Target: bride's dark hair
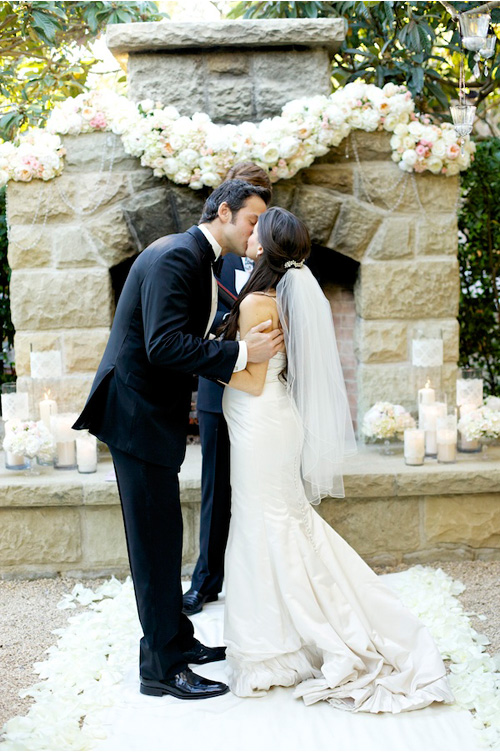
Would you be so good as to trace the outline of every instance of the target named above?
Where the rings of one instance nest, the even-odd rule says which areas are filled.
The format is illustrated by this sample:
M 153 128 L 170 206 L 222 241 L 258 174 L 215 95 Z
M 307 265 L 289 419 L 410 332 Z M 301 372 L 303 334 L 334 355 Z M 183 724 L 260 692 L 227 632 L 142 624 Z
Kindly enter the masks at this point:
M 263 253 L 256 262 L 255 267 L 248 281 L 240 293 L 225 323 L 219 332 L 227 339 L 235 339 L 238 328 L 239 311 L 242 300 L 248 295 L 254 292 L 261 292 L 276 288 L 277 284 L 290 267 L 285 266 L 288 261 L 302 262 L 309 256 L 311 248 L 309 232 L 305 224 L 291 212 L 279 207 L 272 207 L 259 216 L 258 225 L 258 232 L 259 242 L 263 249 Z

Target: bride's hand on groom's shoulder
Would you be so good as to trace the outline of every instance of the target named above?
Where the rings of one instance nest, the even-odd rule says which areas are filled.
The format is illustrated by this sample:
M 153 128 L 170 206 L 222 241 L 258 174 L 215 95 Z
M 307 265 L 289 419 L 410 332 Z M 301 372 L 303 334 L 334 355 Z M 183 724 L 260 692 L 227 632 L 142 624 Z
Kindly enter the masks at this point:
M 284 338 L 282 330 L 278 328 L 270 330 L 273 324 L 271 318 L 252 327 L 243 338 L 247 345 L 248 353 L 248 363 L 258 363 L 267 361 L 275 355 L 282 347 Z

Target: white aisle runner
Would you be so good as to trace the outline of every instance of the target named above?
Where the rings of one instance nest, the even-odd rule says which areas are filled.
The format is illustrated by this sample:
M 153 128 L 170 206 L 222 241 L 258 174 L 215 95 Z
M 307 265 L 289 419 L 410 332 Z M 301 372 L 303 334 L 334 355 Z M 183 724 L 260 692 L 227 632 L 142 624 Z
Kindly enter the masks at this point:
M 119 703 L 101 716 L 108 737 L 99 748 L 103 750 L 184 750 L 188 751 L 265 750 L 438 750 L 478 750 L 478 742 L 470 713 L 437 704 L 429 708 L 397 715 L 354 713 L 337 710 L 324 701 L 308 707 L 301 700 L 293 699 L 293 688 L 274 688 L 264 697 L 238 698 L 230 694 L 209 700 L 188 702 L 169 697 L 157 698 L 143 696 L 138 693 L 137 667 L 133 667 L 120 687 Z M 222 644 L 223 601 L 206 605 L 202 613 L 193 617 L 197 636 L 204 644 L 213 645 Z M 212 679 L 225 681 L 225 661 L 192 669 Z
M 61 637 L 44 662 L 34 665 L 42 680 L 22 694 L 35 698 L 27 716 L 13 718 L 5 726 L 1 750 L 117 750 L 208 752 L 212 751 L 321 750 L 458 750 L 500 749 L 500 662 L 485 653 L 486 638 L 475 631 L 456 597 L 464 588 L 440 570 L 417 566 L 402 573 L 387 575 L 382 578 L 401 595 L 404 603 L 429 627 L 444 658 L 451 662 L 450 682 L 458 704 L 446 706 L 440 704 L 399 715 L 355 713 L 337 710 L 324 701 L 306 707 L 300 699 L 293 699 L 293 688 L 273 688 L 266 696 L 241 699 L 230 694 L 208 700 L 184 701 L 167 696 L 159 698 L 139 694 L 138 663 L 139 626 L 131 582 L 120 583 L 113 579 L 93 591 L 79 584 L 60 602 L 59 608 L 75 608 L 75 602 L 88 607 L 70 618 L 66 629 L 56 631 Z M 222 644 L 224 600 L 209 605 L 193 619 L 197 637 L 208 646 Z M 209 678 L 226 681 L 225 661 L 193 668 Z M 474 707 L 476 718 L 468 711 Z

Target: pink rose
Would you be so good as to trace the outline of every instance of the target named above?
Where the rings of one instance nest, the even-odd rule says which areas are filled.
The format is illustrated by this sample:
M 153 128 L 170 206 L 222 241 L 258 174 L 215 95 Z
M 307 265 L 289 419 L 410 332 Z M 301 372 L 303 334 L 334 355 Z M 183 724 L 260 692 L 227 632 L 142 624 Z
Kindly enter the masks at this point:
M 447 148 L 446 154 L 449 159 L 456 159 L 460 154 L 460 146 L 455 143 L 451 143 Z
M 417 155 L 421 157 L 425 157 L 427 150 L 425 146 L 421 143 L 419 143 L 416 147 L 415 152 L 416 150 Z
M 97 130 L 103 130 L 107 127 L 107 122 L 102 112 L 98 112 L 89 122 L 89 125 L 93 128 Z

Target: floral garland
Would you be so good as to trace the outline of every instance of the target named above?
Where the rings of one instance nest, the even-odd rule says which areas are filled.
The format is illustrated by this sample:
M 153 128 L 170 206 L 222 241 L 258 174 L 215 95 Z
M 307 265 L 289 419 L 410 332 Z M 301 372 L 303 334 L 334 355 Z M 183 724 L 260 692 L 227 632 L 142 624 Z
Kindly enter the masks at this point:
M 429 172 L 451 176 L 469 167 L 476 145 L 466 136 L 461 147 L 453 126 L 448 123 L 433 125 L 428 117 L 415 114 L 415 104 L 407 88 L 389 83 L 382 88 L 362 82 L 355 82 L 337 90 L 329 96 L 316 96 L 289 101 L 283 108 L 281 115 L 256 123 L 244 122 L 239 125 L 216 125 L 206 113 L 196 113 L 191 117 L 181 116 L 175 108 L 146 100 L 137 105 L 112 91 L 97 90 L 68 99 L 55 107 L 44 130 L 34 129 L 20 136 L 15 144 L 7 142 L 0 144 L 0 186 L 11 180 L 26 182 L 35 178 L 48 180 L 60 174 L 63 168 L 64 147 L 59 136 L 97 131 L 111 131 L 120 135 L 126 152 L 140 158 L 142 165 L 152 168 L 155 175 L 195 189 L 219 186 L 231 165 L 243 161 L 252 161 L 268 171 L 272 182 L 289 178 L 340 143 L 355 129 L 368 132 L 383 131 L 393 133 L 391 140 L 392 158 L 404 172 Z
M 135 606 L 133 586 L 129 577 L 123 584 L 113 578 L 93 591 L 79 583 L 57 606 L 62 609 L 75 609 L 77 603 L 90 609 L 71 617 L 67 628 L 55 631 L 59 636 L 58 644 L 48 649 L 48 658 L 34 666 L 42 681 L 20 693 L 20 697 L 32 697 L 34 701 L 26 716 L 13 717 L 4 726 L 4 742 L 0 748 L 14 750 L 99 749 L 106 734 L 99 717 L 100 709 L 112 707 L 118 700 L 120 683 L 129 669 L 136 662 L 137 641 L 141 633 Z M 466 588 L 440 570 L 418 565 L 391 577 L 391 584 L 397 591 L 403 602 L 429 629 L 437 644 L 443 658 L 450 661 L 450 684 L 455 697 L 455 707 L 475 712 L 474 724 L 483 744 L 497 749 L 500 741 L 500 696 L 499 661 L 485 652 L 488 639 L 472 628 L 469 617 L 455 597 Z

